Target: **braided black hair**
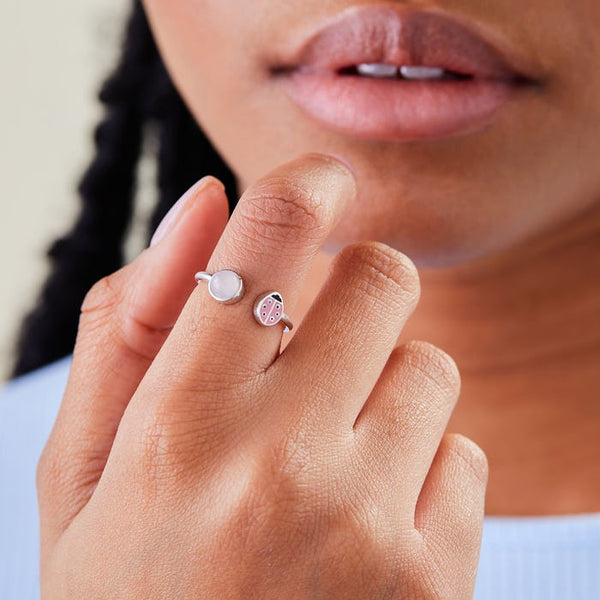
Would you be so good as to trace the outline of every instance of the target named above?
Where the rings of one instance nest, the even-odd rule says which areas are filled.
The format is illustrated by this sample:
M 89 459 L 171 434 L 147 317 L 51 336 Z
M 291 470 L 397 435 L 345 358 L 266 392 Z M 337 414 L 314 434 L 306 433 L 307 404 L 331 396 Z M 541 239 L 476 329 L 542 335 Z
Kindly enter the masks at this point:
M 153 39 L 145 13 L 139 0 L 135 0 L 127 26 L 120 61 L 115 71 L 103 85 L 99 97 L 106 108 L 106 116 L 95 131 L 96 155 L 80 183 L 81 210 L 73 229 L 65 236 L 54 242 L 48 251 L 51 267 L 36 306 L 24 320 L 18 338 L 13 377 L 24 374 L 70 354 L 74 347 L 81 305 L 87 292 L 95 282 L 124 265 L 123 247 L 132 216 L 136 185 L 136 174 L 144 137 L 148 127 L 156 127 L 159 136 L 158 159 L 159 199 L 149 224 L 148 241 L 166 212 L 192 184 L 204 175 L 213 174 L 224 183 L 232 208 L 237 196 L 235 177 L 208 139 L 197 125 L 171 81 Z

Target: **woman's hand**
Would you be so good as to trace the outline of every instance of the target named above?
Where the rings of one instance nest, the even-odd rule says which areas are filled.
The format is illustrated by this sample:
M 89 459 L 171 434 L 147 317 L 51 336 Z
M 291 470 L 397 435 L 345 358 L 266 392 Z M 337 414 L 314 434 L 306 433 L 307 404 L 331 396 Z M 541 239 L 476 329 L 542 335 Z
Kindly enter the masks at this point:
M 187 599 L 462 599 L 472 598 L 480 541 L 487 468 L 484 453 L 464 436 L 443 433 L 459 392 L 460 378 L 452 358 L 429 343 L 413 342 L 394 348 L 420 294 L 417 270 L 407 257 L 381 244 L 365 243 L 347 247 L 338 255 L 326 284 L 286 349 L 280 354 L 282 327 L 262 328 L 253 320 L 252 303 L 260 293 L 276 288 L 293 307 L 315 254 L 356 192 L 352 174 L 335 158 L 311 153 L 277 169 L 247 190 L 228 225 L 225 193 L 214 178 L 205 178 L 184 197 L 182 211 L 161 232 L 162 239 L 129 265 L 95 285 L 84 302 L 71 374 L 57 420 L 39 463 L 37 476 L 41 521 L 41 584 L 44 599 L 174 598 Z M 218 304 L 192 277 L 208 263 L 209 272 L 231 267 L 243 277 L 247 293 L 237 305 Z

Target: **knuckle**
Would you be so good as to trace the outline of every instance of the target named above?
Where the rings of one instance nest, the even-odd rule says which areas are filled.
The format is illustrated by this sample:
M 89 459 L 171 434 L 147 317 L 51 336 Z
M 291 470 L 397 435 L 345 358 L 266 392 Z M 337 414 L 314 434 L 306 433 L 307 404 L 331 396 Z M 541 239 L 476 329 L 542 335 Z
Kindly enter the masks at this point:
M 141 476 L 141 480 L 158 495 L 163 495 L 166 501 L 174 493 L 181 490 L 182 485 L 189 483 L 194 471 L 193 467 L 197 456 L 195 449 L 199 436 L 195 439 L 187 427 L 178 427 L 173 423 L 166 424 L 157 419 L 151 424 L 147 424 L 143 429 L 138 440 L 137 457 L 137 470 Z
M 453 358 L 447 353 L 433 344 L 423 341 L 410 341 L 401 347 L 404 360 L 421 375 L 431 383 L 437 393 L 454 398 L 459 396 L 461 385 L 461 379 L 459 370 Z
M 373 515 L 363 506 L 361 501 L 350 499 L 344 491 L 342 483 L 335 477 L 329 478 L 320 468 L 318 459 L 313 456 L 304 442 L 293 441 L 273 445 L 255 460 L 253 482 L 246 504 L 247 523 L 274 531 L 278 529 L 297 540 L 310 545 L 316 543 L 323 544 L 326 538 L 330 540 L 332 551 L 336 552 L 339 559 L 340 552 L 347 551 L 349 556 L 353 555 L 373 537 L 376 530 L 372 527 Z M 324 481 L 328 481 L 328 485 L 318 485 Z M 249 538 L 257 538 L 257 531 Z
M 89 340 L 97 336 L 93 335 L 97 332 L 104 332 L 109 327 L 123 300 L 123 295 L 122 286 L 119 281 L 120 277 L 120 273 L 116 272 L 101 279 L 94 284 L 87 293 L 81 306 L 80 314 L 79 327 L 80 331 L 78 341 L 80 345 L 82 337 Z
M 231 411 L 231 405 L 222 401 L 223 397 L 217 388 L 204 390 L 212 397 L 210 404 L 202 401 L 197 388 L 189 387 L 172 388 L 168 390 L 157 390 L 161 397 L 154 409 L 141 418 L 135 441 L 135 447 L 137 468 L 143 481 L 155 490 L 180 491 L 182 485 L 195 481 L 215 457 L 222 456 L 224 449 L 230 442 L 235 432 L 240 430 L 240 422 L 247 422 L 248 413 L 243 411 Z
M 111 312 L 120 303 L 122 296 L 122 289 L 119 281 L 121 273 L 117 272 L 99 279 L 87 293 L 82 304 L 81 309 L 82 315 L 101 315 Z
M 146 360 L 150 360 L 154 358 L 170 331 L 171 327 L 157 327 L 139 318 L 131 301 L 133 287 L 127 285 L 125 280 L 136 275 L 130 269 L 135 269 L 137 264 L 133 263 L 101 279 L 93 285 L 86 295 L 81 308 L 80 327 L 95 351 L 97 347 L 97 337 L 89 335 L 95 332 L 101 332 L 103 336 L 110 339 L 136 357 Z
M 449 433 L 444 435 L 444 442 L 450 456 L 458 461 L 470 471 L 484 486 L 487 482 L 489 466 L 486 454 L 481 447 L 469 438 L 461 434 L 455 433 Z
M 277 443 L 273 443 L 268 456 L 269 472 L 278 481 L 289 483 L 294 481 L 294 486 L 301 490 L 313 479 L 317 479 L 319 475 L 317 471 L 317 463 L 315 459 L 311 434 L 297 427 L 290 427 Z
M 413 310 L 418 303 L 420 295 L 420 284 L 418 272 L 413 262 L 405 255 L 383 244 L 370 242 L 355 244 L 344 248 L 340 254 L 339 260 L 344 263 L 345 270 L 359 273 L 359 279 L 365 287 L 367 292 L 373 295 L 384 295 L 398 298 L 399 303 L 406 309 Z
M 288 178 L 277 176 L 259 181 L 247 192 L 239 209 L 245 224 L 249 229 L 248 235 L 255 239 L 256 234 L 268 240 L 272 240 L 277 243 L 300 237 L 304 241 L 322 237 L 331 219 L 331 211 L 318 193 Z

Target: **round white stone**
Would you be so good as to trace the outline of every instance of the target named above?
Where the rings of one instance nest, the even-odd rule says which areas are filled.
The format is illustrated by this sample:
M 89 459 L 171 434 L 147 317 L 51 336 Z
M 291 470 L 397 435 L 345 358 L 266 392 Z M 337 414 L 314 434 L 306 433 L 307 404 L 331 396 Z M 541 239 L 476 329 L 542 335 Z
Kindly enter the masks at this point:
M 241 294 L 242 288 L 242 281 L 239 275 L 233 271 L 229 270 L 223 270 L 215 273 L 211 278 L 209 284 L 209 291 L 212 297 L 221 302 L 228 302 L 235 299 Z

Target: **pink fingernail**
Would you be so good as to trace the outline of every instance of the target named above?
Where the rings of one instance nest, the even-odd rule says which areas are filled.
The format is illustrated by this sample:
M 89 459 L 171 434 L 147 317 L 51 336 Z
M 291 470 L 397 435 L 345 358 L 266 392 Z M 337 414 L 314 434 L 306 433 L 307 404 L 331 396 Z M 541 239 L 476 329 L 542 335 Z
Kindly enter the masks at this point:
M 167 237 L 169 233 L 173 230 L 183 210 L 197 195 L 197 194 L 214 185 L 224 191 L 225 189 L 222 183 L 214 177 L 209 175 L 204 177 L 200 180 L 185 193 L 171 208 L 160 223 L 153 236 L 150 243 L 151 248 Z
M 333 157 L 344 164 L 355 176 L 356 174 L 356 170 L 353 164 L 346 158 L 336 153 L 331 152 L 327 152 L 327 154 Z

